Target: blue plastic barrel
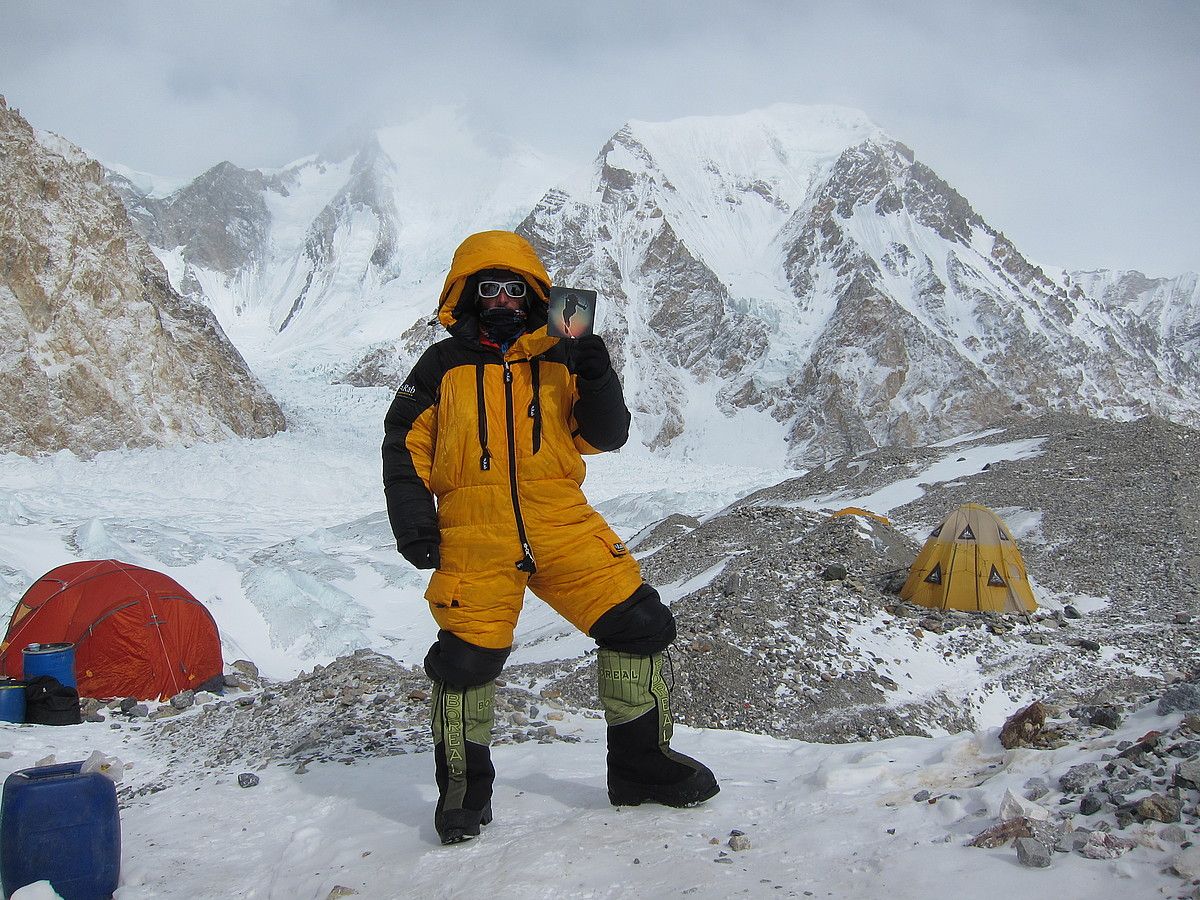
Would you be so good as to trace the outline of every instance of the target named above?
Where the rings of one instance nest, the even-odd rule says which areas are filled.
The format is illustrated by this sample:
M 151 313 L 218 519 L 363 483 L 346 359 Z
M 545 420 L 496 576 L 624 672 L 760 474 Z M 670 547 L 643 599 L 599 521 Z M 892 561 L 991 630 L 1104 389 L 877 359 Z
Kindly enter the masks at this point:
M 0 721 L 20 723 L 25 721 L 25 687 L 22 682 L 5 679 L 0 679 Z
M 77 686 L 74 668 L 75 645 L 70 643 L 29 644 L 23 651 L 23 662 L 24 678 L 28 680 L 40 675 L 50 675 L 57 679 L 61 684 L 72 687 Z
M 120 862 L 120 823 L 114 782 L 98 772 L 81 773 L 82 761 L 18 770 L 5 779 L 0 807 L 0 875 L 5 897 L 27 885 L 46 879 L 64 900 L 99 900 L 111 897 L 118 885 Z

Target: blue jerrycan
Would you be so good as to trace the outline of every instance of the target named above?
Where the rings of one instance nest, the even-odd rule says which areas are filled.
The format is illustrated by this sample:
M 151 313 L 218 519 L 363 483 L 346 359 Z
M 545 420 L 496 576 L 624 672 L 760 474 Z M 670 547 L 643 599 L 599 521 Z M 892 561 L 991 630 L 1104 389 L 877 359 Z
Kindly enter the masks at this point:
M 29 884 L 47 879 L 63 900 L 99 900 L 111 897 L 118 885 L 120 862 L 120 823 L 114 782 L 99 772 L 83 773 L 82 761 L 18 770 L 5 779 L 0 807 L 0 874 L 5 897 Z

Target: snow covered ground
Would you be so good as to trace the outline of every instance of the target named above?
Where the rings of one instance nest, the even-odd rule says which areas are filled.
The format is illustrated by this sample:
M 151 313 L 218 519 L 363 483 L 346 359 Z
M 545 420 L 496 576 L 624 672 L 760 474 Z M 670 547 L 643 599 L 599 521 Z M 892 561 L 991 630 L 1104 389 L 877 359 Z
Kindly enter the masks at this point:
M 1004 751 L 993 731 L 934 739 L 902 738 L 869 744 L 815 745 L 732 732 L 678 730 L 675 744 L 712 765 L 723 792 L 702 807 L 681 811 L 652 806 L 613 809 L 605 795 L 603 722 L 573 717 L 565 728 L 583 739 L 578 743 L 524 743 L 496 747 L 495 820 L 477 841 L 442 848 L 431 825 L 435 794 L 430 753 L 402 755 L 346 766 L 330 762 L 297 775 L 292 768 L 265 767 L 255 788 L 240 788 L 233 768 L 134 799 L 122 813 L 123 860 L 119 900 L 160 897 L 325 900 L 340 886 L 364 898 L 448 898 L 487 895 L 499 898 L 752 897 L 918 898 L 941 897 L 1006 900 L 1012 897 L 1111 898 L 1174 896 L 1180 880 L 1161 871 L 1163 855 L 1143 846 L 1107 862 L 1059 853 L 1048 870 L 1019 866 L 1012 845 L 991 850 L 966 847 L 965 842 L 995 821 L 1006 789 L 1019 794 L 1029 778 L 1046 777 L 1051 784 L 1070 763 L 1100 758 L 1101 749 L 1177 723 L 1179 716 L 1158 717 L 1147 708 L 1089 751 Z M 0 759 L 0 775 L 46 759 L 83 759 L 97 749 L 126 763 L 125 784 L 151 784 L 163 770 L 162 761 L 147 751 L 144 733 L 100 723 L 70 727 L 0 725 L 0 739 L 10 755 Z M 744 832 L 751 848 L 734 852 L 727 844 L 732 831 Z M 32 887 L 16 894 L 17 900 L 52 896 Z M 923 789 L 937 802 L 912 800 Z
M 993 728 L 981 733 L 827 747 L 734 732 L 678 730 L 675 745 L 709 763 L 722 783 L 721 795 L 698 809 L 611 808 L 605 796 L 603 722 L 572 714 L 558 729 L 580 741 L 497 746 L 496 820 L 478 841 L 443 849 L 431 827 L 435 792 L 430 754 L 412 753 L 348 765 L 315 763 L 306 773 L 267 765 L 256 788 L 240 789 L 235 768 L 179 777 L 146 738 L 155 724 L 92 723 L 70 728 L 0 724 L 0 777 L 48 759 L 81 760 L 95 750 L 123 759 L 127 786 L 168 786 L 133 798 L 124 810 L 120 898 L 292 898 L 363 897 L 776 897 L 1009 898 L 1015 895 L 1101 898 L 1170 895 L 1180 879 L 1162 872 L 1162 855 L 1140 847 L 1112 862 L 1059 853 L 1049 870 L 1020 867 L 1011 846 L 990 850 L 964 847 L 964 841 L 994 822 L 1006 787 L 1018 792 L 1030 777 L 1060 774 L 1081 750 L 1004 751 Z M 249 657 L 272 679 L 284 679 L 360 647 L 373 647 L 407 664 L 418 663 L 436 632 L 421 597 L 425 579 L 397 557 L 383 514 L 377 452 L 388 393 L 325 384 L 292 371 L 259 368 L 293 426 L 274 438 L 192 448 L 105 453 L 87 462 L 65 452 L 43 460 L 0 456 L 0 615 L 9 611 L 32 580 L 56 565 L 80 558 L 114 557 L 167 571 L 209 605 L 222 631 L 226 661 Z M 674 511 L 702 518 L 788 472 L 733 465 L 683 465 L 635 450 L 589 460 L 588 496 L 626 536 Z M 1117 742 L 1178 723 L 1146 709 L 1087 751 L 1093 760 Z M 568 631 L 541 604 L 530 601 L 517 642 Z M 736 853 L 726 845 L 733 830 L 744 832 L 752 846 Z M 52 896 L 33 885 L 15 895 L 21 900 Z M 876 501 L 910 496 L 915 479 Z M 931 791 L 937 803 L 912 801 L 920 790 Z

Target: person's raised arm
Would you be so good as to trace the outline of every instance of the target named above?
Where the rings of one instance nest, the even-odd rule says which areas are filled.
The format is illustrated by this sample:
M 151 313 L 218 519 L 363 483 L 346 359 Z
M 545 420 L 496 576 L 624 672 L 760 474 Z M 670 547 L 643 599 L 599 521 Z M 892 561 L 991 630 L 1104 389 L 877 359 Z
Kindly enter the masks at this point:
M 572 431 L 576 447 L 582 453 L 596 453 L 618 449 L 626 443 L 631 418 L 624 401 L 621 384 L 611 365 L 611 358 L 603 339 L 595 333 L 571 343 L 570 364 L 574 373 L 577 393 L 573 409 L 574 425 Z

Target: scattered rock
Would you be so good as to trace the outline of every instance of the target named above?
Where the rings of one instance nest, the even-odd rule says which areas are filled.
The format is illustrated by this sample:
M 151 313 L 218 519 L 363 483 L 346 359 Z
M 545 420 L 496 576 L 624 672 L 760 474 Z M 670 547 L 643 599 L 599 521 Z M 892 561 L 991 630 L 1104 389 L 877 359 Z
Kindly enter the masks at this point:
M 1193 846 L 1183 850 L 1172 859 L 1171 866 L 1175 873 L 1186 879 L 1195 879 L 1200 878 L 1200 846 Z
M 742 851 L 751 849 L 751 841 L 745 834 L 732 834 L 728 841 L 728 846 L 735 851 Z
M 1192 683 L 1181 683 L 1170 687 L 1164 692 L 1157 705 L 1156 711 L 1160 716 L 1180 711 L 1187 712 L 1200 712 L 1200 684 Z
M 1048 795 L 1050 791 L 1049 785 L 1042 778 L 1030 778 L 1024 783 L 1025 795 L 1025 799 L 1032 801 L 1037 801 Z
M 191 690 L 186 690 L 177 694 L 170 699 L 170 705 L 178 710 L 184 710 L 189 708 L 195 704 L 195 692 Z
M 1067 604 L 1063 609 L 1063 617 L 1069 619 L 1079 619 L 1083 618 L 1082 614 L 1075 606 Z
M 838 564 L 830 564 L 821 573 L 821 579 L 825 581 L 841 581 L 846 579 L 848 573 L 845 566 Z
M 1038 804 L 1021 798 L 1010 790 L 1006 790 L 999 809 L 1000 817 L 1004 822 L 1012 819 L 1025 818 L 1043 821 L 1050 819 L 1049 810 Z
M 1084 815 L 1092 815 L 1100 811 L 1103 807 L 1103 802 L 1096 794 L 1087 794 L 1080 800 L 1080 813 Z
M 260 679 L 259 669 L 254 663 L 248 660 L 240 659 L 233 662 L 229 665 L 237 672 L 243 674 L 256 681 Z
M 1115 859 L 1137 846 L 1135 841 L 1098 830 L 1091 833 L 1079 852 L 1084 856 L 1091 859 Z
M 243 788 L 248 788 L 256 786 L 260 783 L 260 778 L 256 774 L 250 773 L 242 773 L 238 775 L 238 785 Z
M 1188 834 L 1180 825 L 1174 824 L 1169 824 L 1164 827 L 1158 832 L 1157 837 L 1162 841 L 1175 844 L 1181 844 L 1188 840 Z
M 1004 821 L 981 832 L 968 842 L 968 846 L 990 849 L 1002 846 L 1013 839 L 1034 837 L 1035 830 L 1040 824 L 1028 818 L 1022 817 Z
M 1095 707 L 1088 709 L 1088 723 L 1113 730 L 1119 728 L 1122 722 L 1122 718 L 1119 710 L 1111 706 L 1104 706 L 1100 707 Z
M 1167 823 L 1179 822 L 1182 808 L 1182 801 L 1158 793 L 1154 793 L 1138 802 L 1133 812 L 1139 821 L 1157 821 Z
M 1174 777 L 1177 784 L 1184 783 L 1193 788 L 1200 788 L 1200 757 L 1194 756 L 1182 762 L 1178 766 Z
M 1023 837 L 1016 839 L 1015 844 L 1016 854 L 1019 861 L 1023 866 L 1041 868 L 1050 866 L 1051 858 L 1051 851 L 1040 842 L 1032 838 Z
M 927 790 L 921 790 L 912 797 L 913 801 L 919 803 L 926 802 L 930 799 L 931 793 Z
M 1139 774 L 1131 777 L 1111 780 L 1106 783 L 1104 788 L 1110 796 L 1117 797 L 1152 789 L 1153 783 L 1149 775 Z
M 1100 780 L 1101 772 L 1097 764 L 1089 762 L 1073 766 L 1059 778 L 1059 787 L 1064 793 L 1073 794 L 1081 793 L 1092 783 Z
M 1024 745 L 1029 745 L 1041 732 L 1044 727 L 1047 713 L 1046 707 L 1039 701 L 1036 701 L 1013 715 L 1006 721 L 1001 729 L 999 737 L 1002 746 L 1009 750 Z

